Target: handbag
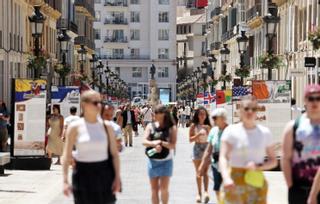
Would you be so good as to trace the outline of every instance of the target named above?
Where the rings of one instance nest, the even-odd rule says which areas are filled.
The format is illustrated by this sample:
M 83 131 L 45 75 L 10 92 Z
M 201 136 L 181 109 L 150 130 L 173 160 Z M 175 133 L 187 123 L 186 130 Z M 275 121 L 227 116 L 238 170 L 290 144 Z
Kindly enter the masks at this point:
M 263 171 L 255 170 L 250 170 L 246 171 L 244 179 L 246 184 L 247 184 L 256 188 L 262 188 L 264 185 L 264 176 L 262 172 Z

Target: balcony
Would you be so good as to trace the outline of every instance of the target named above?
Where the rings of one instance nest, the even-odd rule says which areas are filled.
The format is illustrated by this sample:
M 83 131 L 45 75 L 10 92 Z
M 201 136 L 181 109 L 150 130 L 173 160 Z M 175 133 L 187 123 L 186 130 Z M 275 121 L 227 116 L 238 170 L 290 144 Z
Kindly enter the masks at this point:
M 235 35 L 236 37 L 236 32 L 235 34 L 233 29 L 230 30 L 222 34 L 221 39 L 223 42 L 227 41 L 234 37 Z
M 79 36 L 75 38 L 74 43 L 74 44 L 79 45 L 84 45 L 90 49 L 94 50 L 95 48 L 95 43 L 86 37 L 84 36 Z
M 124 7 L 128 7 L 128 2 L 126 0 L 122 0 L 114 1 L 107 0 L 106 2 L 105 0 L 104 6 L 113 6 Z
M 60 29 L 66 29 L 71 31 L 76 34 L 78 33 L 78 27 L 74 22 L 67 20 L 69 19 L 60 18 L 57 22 L 57 28 Z
M 287 2 L 289 1 L 287 0 L 272 0 L 272 2 L 276 4 L 278 6 L 280 6 L 286 3 Z
M 94 6 L 92 2 L 91 4 L 89 0 L 75 0 L 74 6 L 75 5 L 77 7 L 81 7 L 87 10 L 87 11 L 93 18 L 95 15 L 95 14 L 93 6 Z M 80 10 L 82 10 L 81 8 Z
M 220 15 L 221 11 L 221 7 L 218 7 L 214 8 L 211 12 L 210 16 L 212 17 L 210 18 L 213 18 Z
M 101 55 L 100 58 L 103 59 L 118 60 L 116 59 L 132 60 L 150 60 L 150 56 L 148 55 L 130 56 L 132 55 L 122 55 L 118 54 L 116 55 Z
M 261 4 L 257 4 L 252 7 L 246 12 L 247 19 L 247 23 L 250 27 L 251 28 L 255 28 L 261 25 L 262 23 L 262 13 Z
M 212 50 L 219 50 L 221 47 L 221 42 L 214 42 L 210 44 L 211 51 Z
M 105 19 L 104 24 L 109 24 L 124 25 L 128 25 L 128 20 L 125 18 L 117 18 L 113 19 Z
M 106 36 L 104 40 L 105 44 L 106 42 L 117 43 L 128 43 L 127 37 L 110 37 Z

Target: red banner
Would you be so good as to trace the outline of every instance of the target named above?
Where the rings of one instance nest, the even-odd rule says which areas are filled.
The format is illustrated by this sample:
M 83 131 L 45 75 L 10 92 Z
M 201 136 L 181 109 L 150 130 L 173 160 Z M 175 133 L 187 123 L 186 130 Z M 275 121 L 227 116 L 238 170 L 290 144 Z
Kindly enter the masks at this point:
M 203 8 L 207 6 L 208 4 L 208 0 L 197 0 L 196 3 L 196 7 L 199 8 Z

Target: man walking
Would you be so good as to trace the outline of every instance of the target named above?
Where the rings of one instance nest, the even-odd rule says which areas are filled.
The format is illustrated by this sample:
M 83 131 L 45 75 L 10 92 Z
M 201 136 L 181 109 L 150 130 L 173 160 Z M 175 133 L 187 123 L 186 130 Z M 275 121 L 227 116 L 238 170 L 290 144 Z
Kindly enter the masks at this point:
M 64 131 L 63 136 L 62 138 L 64 142 L 65 138 L 65 133 L 69 125 L 73 122 L 81 118 L 78 116 L 77 115 L 77 108 L 73 106 L 70 109 L 70 115 L 64 119 Z
M 143 126 L 145 129 L 147 125 L 152 122 L 152 108 L 148 105 L 147 105 L 142 109 L 143 119 Z
M 320 85 L 309 85 L 305 91 L 304 99 L 306 110 L 304 114 L 294 121 L 290 122 L 286 127 L 284 132 L 283 149 L 281 165 L 289 191 L 289 204 L 300 204 L 304 203 L 311 204 L 315 204 L 320 203 L 320 197 L 317 192 L 311 191 L 313 185 L 316 190 L 315 184 L 320 179 L 316 179 L 316 174 L 320 166 L 320 111 Z
M 133 145 L 133 139 L 132 137 L 133 133 L 131 132 L 135 131 L 136 124 L 134 111 L 132 110 L 130 104 L 128 104 L 122 114 L 123 122 L 122 126 L 124 134 L 125 142 L 125 146 L 128 146 L 128 142 L 131 148 Z

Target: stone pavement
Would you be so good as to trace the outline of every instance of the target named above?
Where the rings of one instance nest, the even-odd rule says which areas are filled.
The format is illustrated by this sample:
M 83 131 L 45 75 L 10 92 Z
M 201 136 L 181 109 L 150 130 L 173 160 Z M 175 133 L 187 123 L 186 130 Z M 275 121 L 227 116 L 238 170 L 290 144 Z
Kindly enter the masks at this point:
M 67 198 L 62 195 L 62 177 L 61 166 L 52 165 L 52 171 L 16 171 L 6 170 L 7 175 L 0 177 L 0 204 L 39 204 L 72 204 L 72 197 Z M 123 193 L 119 194 L 117 204 L 150 204 L 150 192 L 146 164 L 146 158 L 144 154 L 144 148 L 141 144 L 142 140 L 142 131 L 140 135 L 134 139 L 135 144 L 133 148 L 127 148 L 121 155 L 121 165 L 123 185 Z M 174 175 L 171 181 L 170 192 L 170 204 L 195 204 L 196 191 L 195 176 L 194 168 L 191 159 L 192 146 L 188 141 L 188 134 L 187 129 L 179 129 L 177 150 L 174 162 Z M 286 189 L 283 177 L 281 172 L 265 172 L 270 186 L 268 199 L 270 204 L 286 204 Z M 212 198 L 211 204 L 216 204 L 213 191 L 210 191 Z

